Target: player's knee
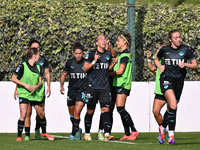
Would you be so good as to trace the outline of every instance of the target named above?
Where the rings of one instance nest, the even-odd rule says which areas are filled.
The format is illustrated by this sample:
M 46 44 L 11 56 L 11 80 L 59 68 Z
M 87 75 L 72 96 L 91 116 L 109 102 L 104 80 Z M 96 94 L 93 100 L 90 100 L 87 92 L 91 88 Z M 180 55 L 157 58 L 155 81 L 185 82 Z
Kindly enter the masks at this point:
M 26 117 L 29 118 L 31 117 L 32 113 L 33 112 L 27 112 Z
M 171 103 L 170 108 L 176 110 L 177 108 L 177 104 L 172 104 Z
M 91 115 L 94 114 L 94 110 L 87 110 L 87 113 Z
M 156 116 L 160 115 L 160 111 L 155 109 L 152 110 L 152 111 L 154 115 L 155 116 Z
M 109 108 L 105 107 L 101 108 L 101 113 L 109 112 Z
M 20 116 L 20 120 L 23 121 L 26 119 L 26 114 L 21 114 Z
M 40 119 L 44 119 L 45 117 L 45 113 L 43 112 L 39 113 L 38 114 Z
M 80 117 L 80 112 L 74 112 L 74 118 L 79 119 Z

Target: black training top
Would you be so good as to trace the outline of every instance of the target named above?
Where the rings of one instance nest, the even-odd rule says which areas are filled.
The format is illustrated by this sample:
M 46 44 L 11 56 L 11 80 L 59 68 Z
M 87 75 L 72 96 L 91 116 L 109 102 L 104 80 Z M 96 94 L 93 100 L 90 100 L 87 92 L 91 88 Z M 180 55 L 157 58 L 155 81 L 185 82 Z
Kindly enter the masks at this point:
M 191 60 L 195 59 L 195 56 L 192 51 L 190 47 L 182 45 L 177 49 L 174 49 L 169 45 L 166 46 L 163 46 L 158 53 L 157 56 L 160 59 L 164 59 L 165 70 L 164 71 L 161 75 L 161 77 L 165 77 L 180 78 L 182 77 L 185 78 L 187 71 L 186 73 L 186 68 L 181 68 L 177 65 L 182 62 L 185 63 L 189 60 L 191 61 Z
M 112 57 L 110 51 L 105 50 L 103 53 L 101 53 L 97 50 L 91 50 L 86 56 L 86 62 L 91 63 L 94 59 L 95 54 L 97 51 L 97 55 L 100 55 L 100 57 L 90 70 L 88 72 L 88 83 L 91 88 L 96 89 L 109 89 L 109 81 L 108 76 L 109 66 L 112 60 L 111 61 Z
M 19 81 L 22 77 L 24 73 L 24 65 L 23 64 L 19 64 L 17 68 L 14 73 L 17 77 L 17 78 Z M 28 67 L 32 72 L 37 73 L 39 72 L 39 70 L 37 68 L 36 64 L 33 65 L 35 66 L 31 66 L 28 62 L 29 61 L 25 61 Z M 40 76 L 42 77 L 43 75 L 42 70 L 40 65 Z
M 120 60 L 120 64 L 122 64 L 127 65 L 127 64 L 129 60 L 130 59 L 126 56 L 122 57 Z M 130 53 L 126 48 L 125 50 L 119 53 L 119 55 L 123 54 L 124 53 Z
M 68 95 L 76 95 L 83 91 L 87 88 L 88 85 L 87 80 L 87 73 L 86 73 L 83 71 L 84 59 L 83 57 L 82 60 L 80 62 L 76 62 L 75 59 L 75 58 L 70 58 L 72 59 L 67 60 L 65 64 L 65 66 L 63 70 L 63 71 L 69 75 L 69 80 L 68 91 Z

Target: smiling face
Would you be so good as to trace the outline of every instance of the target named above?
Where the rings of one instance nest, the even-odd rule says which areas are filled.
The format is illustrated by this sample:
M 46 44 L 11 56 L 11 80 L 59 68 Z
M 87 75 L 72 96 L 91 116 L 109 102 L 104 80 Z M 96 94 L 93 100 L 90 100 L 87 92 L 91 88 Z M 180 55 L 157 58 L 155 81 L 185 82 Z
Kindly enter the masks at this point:
M 118 36 L 116 43 L 118 48 L 122 49 L 122 48 L 126 46 L 127 48 L 127 44 L 125 40 L 120 36 Z
M 75 56 L 76 61 L 80 61 L 81 60 L 83 55 L 83 51 L 81 49 L 77 49 L 73 52 L 74 58 Z
M 105 36 L 101 35 L 97 38 L 97 39 L 96 43 L 97 47 L 102 48 L 104 49 L 106 46 L 106 41 L 107 43 Z
M 171 38 L 169 38 L 169 40 L 171 43 L 172 48 L 176 48 L 175 49 L 179 47 L 181 44 L 181 39 L 182 41 L 181 36 L 179 32 L 175 32 L 171 34 Z
M 40 56 L 40 52 L 38 51 L 35 57 L 37 63 L 39 60 Z

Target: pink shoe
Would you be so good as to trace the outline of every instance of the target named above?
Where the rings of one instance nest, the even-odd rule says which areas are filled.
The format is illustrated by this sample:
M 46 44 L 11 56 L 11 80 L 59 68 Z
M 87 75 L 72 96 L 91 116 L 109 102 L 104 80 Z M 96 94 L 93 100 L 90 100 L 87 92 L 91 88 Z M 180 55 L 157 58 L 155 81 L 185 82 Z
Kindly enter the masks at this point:
M 22 137 L 18 137 L 17 136 L 16 141 L 22 141 Z
M 121 140 L 127 140 L 129 136 L 125 135 L 121 138 L 119 139 Z
M 139 136 L 139 132 L 137 131 L 135 132 L 131 132 L 133 133 L 129 136 L 128 136 L 127 140 L 134 140 Z
M 47 139 L 52 141 L 53 139 L 54 141 L 54 138 L 46 132 L 47 133 L 43 133 L 44 137 L 48 138 Z
M 41 132 L 41 136 L 44 137 L 44 133 Z

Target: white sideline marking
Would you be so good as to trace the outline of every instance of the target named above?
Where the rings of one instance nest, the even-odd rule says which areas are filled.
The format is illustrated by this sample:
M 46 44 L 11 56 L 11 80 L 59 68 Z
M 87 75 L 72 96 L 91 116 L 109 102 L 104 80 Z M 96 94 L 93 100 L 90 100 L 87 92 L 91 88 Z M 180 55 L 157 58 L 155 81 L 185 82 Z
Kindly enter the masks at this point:
M 133 145 L 136 144 L 154 144 L 152 143 L 140 143 L 126 142 L 113 140 L 111 141 L 105 141 L 108 142 L 116 143 L 127 144 Z M 69 137 L 65 136 L 64 136 L 50 135 L 53 137 L 64 138 L 69 139 Z M 98 140 L 91 140 L 94 141 L 100 141 Z

